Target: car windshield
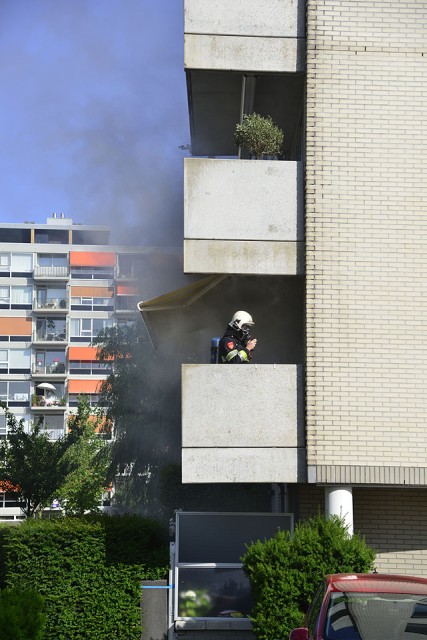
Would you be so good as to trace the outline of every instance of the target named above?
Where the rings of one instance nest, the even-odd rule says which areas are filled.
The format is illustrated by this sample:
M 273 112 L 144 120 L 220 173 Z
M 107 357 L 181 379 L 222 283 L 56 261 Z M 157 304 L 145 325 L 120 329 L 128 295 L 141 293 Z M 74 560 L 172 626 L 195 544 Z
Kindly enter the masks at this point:
M 327 640 L 419 640 L 423 637 L 427 638 L 427 599 L 426 595 L 382 593 L 337 592 L 331 594 L 328 605 L 323 638 Z

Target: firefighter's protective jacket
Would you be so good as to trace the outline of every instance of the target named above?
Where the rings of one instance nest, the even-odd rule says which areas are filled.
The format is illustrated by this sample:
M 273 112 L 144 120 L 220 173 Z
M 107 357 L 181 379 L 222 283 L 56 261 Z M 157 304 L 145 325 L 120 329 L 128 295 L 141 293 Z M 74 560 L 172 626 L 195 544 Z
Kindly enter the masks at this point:
M 249 363 L 251 358 L 250 352 L 242 342 L 240 338 L 232 327 L 228 326 L 227 330 L 220 342 L 219 349 L 219 360 L 221 363 L 240 364 Z

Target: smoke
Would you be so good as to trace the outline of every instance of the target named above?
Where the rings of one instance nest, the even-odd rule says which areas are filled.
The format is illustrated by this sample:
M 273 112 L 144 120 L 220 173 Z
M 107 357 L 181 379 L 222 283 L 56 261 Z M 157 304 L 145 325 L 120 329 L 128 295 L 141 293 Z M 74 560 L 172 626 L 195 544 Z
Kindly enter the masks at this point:
M 119 244 L 178 246 L 182 241 L 182 152 L 178 147 L 189 142 L 188 122 L 183 63 L 182 3 L 166 0 L 81 0 L 74 2 L 51 0 L 3 0 L 0 9 L 0 56 L 11 62 L 0 70 L 3 97 L 1 125 L 2 148 L 0 180 L 3 203 L 1 218 L 42 222 L 54 211 L 61 211 L 78 223 L 112 225 L 112 242 Z

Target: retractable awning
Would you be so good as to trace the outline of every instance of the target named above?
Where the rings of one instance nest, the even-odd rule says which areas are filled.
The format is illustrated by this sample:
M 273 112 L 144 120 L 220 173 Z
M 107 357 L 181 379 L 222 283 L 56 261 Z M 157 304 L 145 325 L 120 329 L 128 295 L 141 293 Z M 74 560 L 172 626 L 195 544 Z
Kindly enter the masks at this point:
M 189 306 L 227 277 L 224 275 L 212 275 L 170 292 L 145 301 L 139 302 L 137 306 L 142 315 L 147 312 L 178 309 Z
M 167 293 L 148 300 L 139 302 L 137 306 L 141 314 L 153 346 L 155 348 L 155 342 L 153 338 L 153 329 L 150 322 L 150 318 L 151 312 L 178 310 L 189 306 L 226 278 L 226 275 L 211 275 L 185 286 Z

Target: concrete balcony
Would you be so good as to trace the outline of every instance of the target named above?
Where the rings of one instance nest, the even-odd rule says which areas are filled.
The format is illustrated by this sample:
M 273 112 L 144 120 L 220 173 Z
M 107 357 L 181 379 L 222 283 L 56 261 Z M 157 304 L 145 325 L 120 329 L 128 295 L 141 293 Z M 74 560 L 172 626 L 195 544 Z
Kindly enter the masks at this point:
M 184 64 L 186 73 L 190 122 L 191 152 L 193 156 L 237 156 L 237 149 L 233 141 L 233 132 L 243 113 L 249 114 L 253 111 L 270 116 L 285 132 L 285 154 L 288 159 L 300 159 L 303 134 L 305 87 L 305 0 L 215 0 L 185 0 Z
M 192 69 L 230 70 L 258 72 L 294 72 L 302 69 L 304 62 L 304 50 L 302 46 L 305 33 L 305 0 L 252 0 L 248 2 L 244 0 L 219 0 L 215 2 L 208 0 L 185 0 L 185 14 L 184 23 L 185 39 L 184 58 L 185 68 Z
M 304 482 L 306 477 L 303 396 L 303 371 L 300 365 L 182 365 L 182 471 L 184 483 L 248 482 L 259 483 L 286 482 Z
M 190 273 L 246 274 L 263 275 L 295 275 L 303 273 L 303 219 L 304 199 L 302 162 L 259 160 L 228 160 L 187 158 L 184 165 L 184 272 Z

